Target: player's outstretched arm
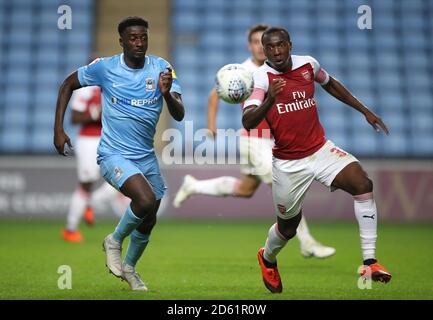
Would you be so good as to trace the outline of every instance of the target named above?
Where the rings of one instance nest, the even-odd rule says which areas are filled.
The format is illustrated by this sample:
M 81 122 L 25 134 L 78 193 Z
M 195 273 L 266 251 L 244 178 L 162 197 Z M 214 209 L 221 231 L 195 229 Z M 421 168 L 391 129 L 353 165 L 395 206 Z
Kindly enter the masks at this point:
M 72 145 L 69 137 L 64 131 L 63 124 L 65 112 L 73 91 L 82 87 L 78 79 L 78 75 L 77 70 L 66 78 L 62 84 L 59 90 L 56 107 L 55 119 L 54 130 L 54 144 L 58 153 L 62 155 L 67 156 L 67 154 L 64 149 L 65 143 L 72 149 Z
M 246 130 L 250 130 L 256 128 L 265 117 L 268 111 L 274 104 L 277 96 L 283 89 L 286 83 L 283 79 L 277 78 L 272 81 L 269 85 L 268 91 L 265 99 L 260 106 L 252 105 L 247 107 L 243 110 L 243 114 L 242 121 L 243 125 Z
M 379 125 L 386 134 L 389 134 L 389 130 L 381 119 L 371 111 L 361 102 L 347 89 L 339 81 L 332 77 L 329 77 L 329 81 L 324 85 L 322 86 L 326 91 L 337 99 L 352 107 L 363 114 L 366 118 L 367 122 L 379 133 Z
M 159 84 L 158 84 L 161 92 L 167 105 L 170 115 L 177 121 L 181 121 L 184 117 L 185 112 L 183 102 L 179 93 L 174 92 L 170 92 L 171 87 L 173 79 L 172 78 L 172 69 L 167 67 L 167 72 L 160 72 Z
M 217 92 L 215 88 L 213 88 L 210 93 L 208 99 L 208 129 L 215 138 L 216 134 L 216 121 L 217 115 L 219 108 L 219 98 Z

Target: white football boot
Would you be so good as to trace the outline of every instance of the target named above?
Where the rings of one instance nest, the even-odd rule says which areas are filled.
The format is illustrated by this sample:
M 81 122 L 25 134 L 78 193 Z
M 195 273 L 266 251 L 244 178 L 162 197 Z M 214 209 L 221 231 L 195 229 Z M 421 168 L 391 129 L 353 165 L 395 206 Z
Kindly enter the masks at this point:
M 103 240 L 103 249 L 106 255 L 106 265 L 112 274 L 117 277 L 122 277 L 122 267 L 121 256 L 122 248 L 120 243 L 112 238 L 112 234 L 110 234 Z
M 129 265 L 124 262 L 122 266 L 122 274 L 121 278 L 126 281 L 127 281 L 131 289 L 131 290 L 138 291 L 148 291 L 148 289 L 145 284 L 141 279 L 139 274 L 135 271 L 134 267 L 133 267 Z
M 332 247 L 326 246 L 314 240 L 310 242 L 306 243 L 301 243 L 301 255 L 307 258 L 310 257 L 322 258 L 327 258 L 335 254 L 336 250 L 336 249 Z
M 183 203 L 186 200 L 193 194 L 193 190 L 192 187 L 196 180 L 193 176 L 189 175 L 186 175 L 183 180 L 183 182 L 177 193 L 173 202 L 173 206 L 178 209 Z

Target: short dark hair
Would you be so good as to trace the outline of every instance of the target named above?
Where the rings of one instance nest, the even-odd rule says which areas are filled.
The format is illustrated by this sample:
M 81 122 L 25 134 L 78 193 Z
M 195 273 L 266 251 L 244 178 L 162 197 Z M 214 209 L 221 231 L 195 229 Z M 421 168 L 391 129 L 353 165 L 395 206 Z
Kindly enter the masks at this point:
M 266 24 L 261 23 L 259 24 L 253 25 L 248 31 L 248 42 L 251 42 L 251 38 L 254 33 L 263 31 L 267 30 L 270 26 Z
M 290 37 L 290 36 L 287 30 L 281 27 L 271 27 L 267 29 L 266 29 L 262 35 L 262 36 L 261 40 L 263 44 L 263 40 L 266 35 L 267 35 L 278 32 L 283 33 L 286 37 L 288 42 L 291 42 Z
M 134 26 L 144 26 L 147 30 L 148 28 L 148 22 L 142 18 L 137 16 L 131 16 L 127 17 L 120 22 L 118 26 L 118 31 L 119 35 L 123 35 L 122 34 L 127 27 Z

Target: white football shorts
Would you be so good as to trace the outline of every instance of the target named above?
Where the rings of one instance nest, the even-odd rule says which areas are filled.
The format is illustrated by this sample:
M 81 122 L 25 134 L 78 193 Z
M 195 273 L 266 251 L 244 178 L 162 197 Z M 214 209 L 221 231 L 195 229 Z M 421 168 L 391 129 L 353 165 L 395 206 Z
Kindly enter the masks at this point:
M 95 182 L 99 180 L 100 176 L 100 170 L 96 160 L 97 156 L 97 148 L 100 140 L 100 136 L 78 136 L 76 142 L 75 148 L 75 152 L 77 163 L 77 169 L 78 179 L 80 183 Z
M 354 156 L 335 146 L 332 141 L 328 140 L 318 151 L 307 157 L 295 160 L 283 160 L 273 157 L 273 183 L 272 188 L 274 207 L 277 216 L 283 219 L 289 219 L 297 215 L 301 210 L 305 196 L 314 179 L 329 188 L 331 192 L 335 190 L 331 185 L 337 174 L 345 168 L 348 164 L 359 161 Z
M 272 184 L 272 149 L 274 144 L 273 139 L 253 137 L 244 136 L 240 136 L 239 145 L 240 143 L 240 151 L 241 173 L 247 175 L 252 175 L 258 177 L 263 182 L 267 184 Z

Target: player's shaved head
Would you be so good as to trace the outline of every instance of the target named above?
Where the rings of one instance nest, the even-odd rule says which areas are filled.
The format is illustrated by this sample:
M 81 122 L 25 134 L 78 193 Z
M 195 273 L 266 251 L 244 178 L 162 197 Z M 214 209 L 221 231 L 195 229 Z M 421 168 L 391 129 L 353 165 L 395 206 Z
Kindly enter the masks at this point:
M 266 29 L 262 35 L 262 36 L 261 40 L 263 45 L 264 39 L 265 37 L 270 35 L 274 33 L 281 33 L 288 42 L 291 42 L 289 33 L 288 32 L 286 29 L 279 27 L 271 27 L 267 29 Z
M 140 17 L 136 16 L 129 16 L 121 21 L 118 26 L 118 32 L 121 37 L 123 33 L 126 29 L 127 28 L 133 26 L 142 26 L 146 29 L 148 29 L 149 25 L 147 21 Z

